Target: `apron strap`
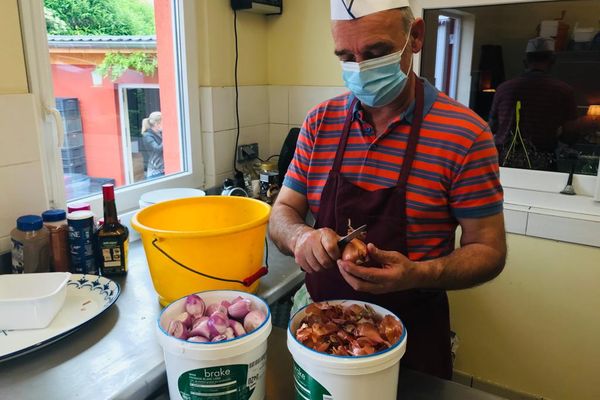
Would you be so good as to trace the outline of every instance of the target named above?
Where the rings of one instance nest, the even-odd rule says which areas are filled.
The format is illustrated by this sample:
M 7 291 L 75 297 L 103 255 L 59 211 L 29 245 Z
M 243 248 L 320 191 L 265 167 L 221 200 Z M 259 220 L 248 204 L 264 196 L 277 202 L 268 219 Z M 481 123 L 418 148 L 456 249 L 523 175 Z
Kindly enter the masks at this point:
M 401 170 L 398 180 L 398 188 L 405 190 L 408 179 L 416 153 L 417 144 L 418 144 L 419 133 L 422 125 L 424 108 L 424 87 L 422 79 L 418 78 L 416 80 L 416 104 L 415 104 L 413 121 Z
M 358 98 L 354 97 L 346 116 L 342 133 L 336 154 L 332 169 L 332 171 L 336 172 L 340 172 L 343 158 L 349 135 L 350 129 L 353 119 L 355 105 L 357 104 Z

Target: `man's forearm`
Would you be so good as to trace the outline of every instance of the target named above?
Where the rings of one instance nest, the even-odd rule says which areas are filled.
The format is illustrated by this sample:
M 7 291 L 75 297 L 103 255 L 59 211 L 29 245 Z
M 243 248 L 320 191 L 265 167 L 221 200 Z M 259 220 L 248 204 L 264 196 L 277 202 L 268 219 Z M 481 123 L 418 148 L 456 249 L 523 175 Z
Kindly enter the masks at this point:
M 416 263 L 416 269 L 420 288 L 441 288 L 449 290 L 466 289 L 481 284 L 494 278 L 501 272 L 504 266 L 506 253 L 505 249 L 497 249 L 488 245 L 476 243 L 472 243 L 457 249 L 447 256 L 427 261 Z
M 304 232 L 311 229 L 308 225 L 305 224 L 304 219 L 300 216 L 296 210 L 284 204 L 278 204 L 273 208 L 269 228 L 269 234 L 271 239 L 283 254 L 293 255 L 295 244 L 299 236 Z

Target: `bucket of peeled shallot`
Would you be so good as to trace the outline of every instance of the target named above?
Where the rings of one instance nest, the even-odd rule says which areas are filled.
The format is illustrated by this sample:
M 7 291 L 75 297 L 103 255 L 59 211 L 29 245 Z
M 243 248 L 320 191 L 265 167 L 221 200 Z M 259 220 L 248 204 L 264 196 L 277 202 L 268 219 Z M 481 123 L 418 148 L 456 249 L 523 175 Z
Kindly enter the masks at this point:
M 268 305 L 258 297 L 244 292 L 223 290 L 201 292 L 184 297 L 168 305 L 162 312 L 158 320 L 157 331 L 159 342 L 163 348 L 165 360 L 170 400 L 223 399 L 263 400 L 265 396 L 267 339 L 271 331 L 271 318 Z
M 347 300 L 336 300 L 310 304 L 297 312 L 291 319 L 288 327 L 287 344 L 294 360 L 294 371 L 296 398 L 312 400 L 334 399 L 355 400 L 370 399 L 376 392 L 378 400 L 396 400 L 400 361 L 406 351 L 407 332 L 399 318 L 385 308 L 369 303 Z

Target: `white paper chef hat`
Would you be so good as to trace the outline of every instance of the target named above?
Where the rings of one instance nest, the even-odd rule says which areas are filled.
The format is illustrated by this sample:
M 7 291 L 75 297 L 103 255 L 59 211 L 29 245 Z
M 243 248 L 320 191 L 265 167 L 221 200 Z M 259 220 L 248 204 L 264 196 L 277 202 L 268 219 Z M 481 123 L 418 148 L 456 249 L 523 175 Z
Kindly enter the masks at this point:
M 526 49 L 526 53 L 550 52 L 555 52 L 555 42 L 552 38 L 540 37 L 535 38 L 528 41 Z
M 350 20 L 355 19 L 378 12 L 390 9 L 408 7 L 410 6 L 408 0 L 330 0 L 331 4 L 331 20 Z

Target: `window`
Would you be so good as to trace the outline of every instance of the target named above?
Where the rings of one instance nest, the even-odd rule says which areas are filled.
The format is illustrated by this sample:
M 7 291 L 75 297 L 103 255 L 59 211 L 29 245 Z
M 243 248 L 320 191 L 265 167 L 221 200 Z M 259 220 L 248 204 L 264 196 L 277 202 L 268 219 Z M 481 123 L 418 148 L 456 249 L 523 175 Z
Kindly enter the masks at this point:
M 569 173 L 573 170 L 577 194 L 600 198 L 600 118 L 594 115 L 600 92 L 598 75 L 592 72 L 599 60 L 595 42 L 576 40 L 577 22 L 586 26 L 597 24 L 590 11 L 599 7 L 598 2 L 584 0 L 576 2 L 554 0 L 546 2 L 531 0 L 508 2 L 500 0 L 482 0 L 470 2 L 459 0 L 416 0 L 412 3 L 415 14 L 423 16 L 427 27 L 421 63 L 421 75 L 435 82 L 439 88 L 451 94 L 452 78 L 449 87 L 445 78 L 455 65 L 447 61 L 450 42 L 456 43 L 456 38 L 439 39 L 447 35 L 446 25 L 458 16 L 461 22 L 457 100 L 469 106 L 490 122 L 495 135 L 502 165 L 502 182 L 505 187 L 557 193 L 565 187 Z M 545 117 L 539 117 L 530 98 L 520 99 L 520 106 L 503 107 L 503 124 L 499 123 L 499 106 L 492 112 L 492 104 L 500 84 L 522 75 L 524 71 L 525 50 L 529 40 L 542 33 L 542 21 L 551 21 L 545 25 L 557 27 L 555 33 L 544 33 L 554 39 L 556 49 L 554 63 L 549 73 L 555 79 L 563 82 L 574 89 L 574 100 L 556 110 L 546 107 L 538 107 L 548 111 Z M 553 122 L 570 110 L 568 118 L 562 118 L 561 124 Z M 550 103 L 557 105 L 559 98 L 555 95 Z M 497 21 L 511 22 L 497 25 Z M 561 16 L 561 10 L 566 10 L 566 15 Z M 469 75 L 469 79 L 462 79 L 465 74 Z M 536 123 L 541 119 L 547 124 Z
M 121 211 L 136 208 L 141 193 L 163 187 L 200 187 L 203 183 L 200 138 L 190 134 L 190 126 L 199 126 L 195 46 L 185 39 L 195 37 L 193 3 L 181 0 L 144 0 L 94 1 L 22 0 L 20 5 L 31 92 L 39 97 L 48 194 L 55 206 L 64 207 L 66 202 L 89 201 L 96 212 L 101 212 L 100 187 L 109 181 L 117 186 L 118 206 Z M 79 18 L 86 12 L 99 18 Z
M 153 154 L 152 149 L 148 148 L 144 141 L 144 132 L 147 128 L 144 121 L 149 116 L 154 112 L 160 112 L 160 90 L 158 85 L 149 84 L 142 86 L 139 84 L 120 84 L 118 90 L 120 113 L 121 138 L 122 140 L 123 156 L 124 165 L 123 165 L 125 184 L 129 184 L 146 180 L 149 176 L 148 169 L 149 160 Z

